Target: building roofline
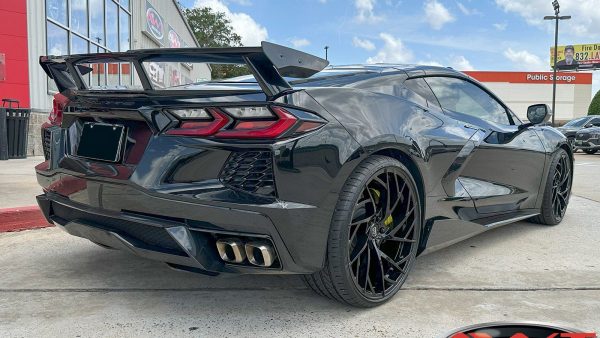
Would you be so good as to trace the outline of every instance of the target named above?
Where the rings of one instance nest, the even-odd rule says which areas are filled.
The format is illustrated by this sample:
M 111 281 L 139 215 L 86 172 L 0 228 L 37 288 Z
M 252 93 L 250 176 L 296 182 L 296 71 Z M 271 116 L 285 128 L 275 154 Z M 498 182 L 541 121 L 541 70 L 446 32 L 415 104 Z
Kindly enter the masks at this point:
M 184 23 L 188 30 L 191 35 L 196 47 L 201 47 L 197 39 L 196 38 L 194 33 L 186 18 L 178 1 L 179 0 L 172 0 L 173 3 L 177 9 Z

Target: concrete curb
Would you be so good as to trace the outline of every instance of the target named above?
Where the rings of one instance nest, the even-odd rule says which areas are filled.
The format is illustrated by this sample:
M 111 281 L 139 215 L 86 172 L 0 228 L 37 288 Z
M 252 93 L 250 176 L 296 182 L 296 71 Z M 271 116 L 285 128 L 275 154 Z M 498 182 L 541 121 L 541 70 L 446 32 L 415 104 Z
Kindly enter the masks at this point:
M 37 205 L 23 207 L 0 209 L 0 233 L 42 228 L 54 226 L 48 222 Z

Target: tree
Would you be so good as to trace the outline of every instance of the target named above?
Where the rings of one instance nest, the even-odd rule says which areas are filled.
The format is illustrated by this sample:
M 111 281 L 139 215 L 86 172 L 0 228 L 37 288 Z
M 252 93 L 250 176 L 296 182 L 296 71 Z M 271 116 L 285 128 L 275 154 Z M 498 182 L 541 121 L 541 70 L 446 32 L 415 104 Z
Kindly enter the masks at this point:
M 184 13 L 191 28 L 200 46 L 204 48 L 211 47 L 238 47 L 242 46 L 240 35 L 234 32 L 230 20 L 226 18 L 225 13 L 213 11 L 211 8 L 200 8 L 186 9 Z M 249 69 L 244 65 L 220 64 L 211 64 L 211 75 L 213 80 L 230 78 L 250 74 Z
M 600 115 L 600 91 L 598 91 L 595 95 L 591 102 L 590 107 L 589 105 L 588 115 Z

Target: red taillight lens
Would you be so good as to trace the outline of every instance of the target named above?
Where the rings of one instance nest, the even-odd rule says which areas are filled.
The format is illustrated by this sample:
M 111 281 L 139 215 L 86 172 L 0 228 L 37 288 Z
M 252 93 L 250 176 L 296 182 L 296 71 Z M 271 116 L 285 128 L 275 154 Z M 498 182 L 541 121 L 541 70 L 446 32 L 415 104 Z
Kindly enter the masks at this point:
M 282 107 L 274 106 L 271 109 L 279 119 L 272 121 L 263 121 L 259 120 L 251 121 L 241 121 L 236 124 L 233 129 L 227 130 L 222 130 L 216 134 L 216 137 L 225 138 L 256 139 L 273 139 L 282 135 L 295 125 L 298 119 Z
M 277 106 L 257 106 L 254 107 L 212 108 L 171 110 L 170 112 L 180 119 L 179 126 L 166 132 L 167 135 L 188 136 L 193 137 L 212 136 L 225 139 L 275 139 L 285 136 L 294 136 L 317 129 L 327 122 L 314 114 L 294 109 L 290 109 L 294 114 L 283 107 Z
M 54 95 L 53 102 L 53 107 L 51 113 L 50 111 L 49 120 L 50 124 L 57 126 L 59 126 L 62 124 L 63 116 L 63 111 L 68 102 L 68 98 L 59 93 Z
M 206 111 L 211 115 L 213 119 L 208 121 L 183 120 L 178 128 L 167 131 L 167 135 L 190 136 L 209 136 L 214 134 L 229 123 L 229 118 L 223 113 L 215 109 L 207 109 Z

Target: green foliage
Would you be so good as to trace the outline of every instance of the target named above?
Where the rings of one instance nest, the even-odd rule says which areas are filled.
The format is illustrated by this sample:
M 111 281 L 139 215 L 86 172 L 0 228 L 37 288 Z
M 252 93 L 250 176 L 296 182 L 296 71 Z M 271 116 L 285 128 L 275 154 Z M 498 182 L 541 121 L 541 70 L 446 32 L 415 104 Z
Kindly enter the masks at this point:
M 595 95 L 591 102 L 588 112 L 588 115 L 600 115 L 600 91 L 598 91 Z
M 186 9 L 184 13 L 193 32 L 201 47 L 237 47 L 242 46 L 241 37 L 233 31 L 230 20 L 226 18 L 224 13 L 216 12 L 209 8 L 196 8 L 192 9 Z M 250 74 L 249 69 L 244 65 L 211 64 L 211 74 L 213 80 L 230 78 Z

